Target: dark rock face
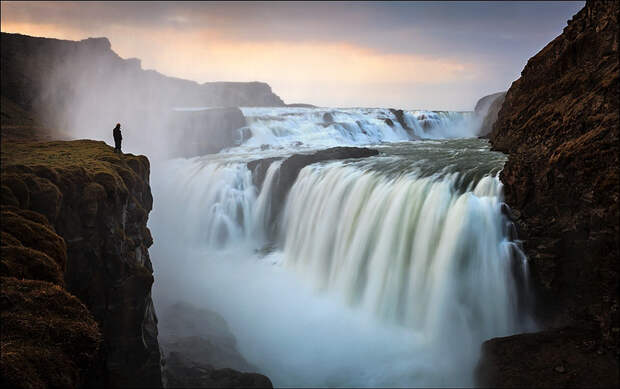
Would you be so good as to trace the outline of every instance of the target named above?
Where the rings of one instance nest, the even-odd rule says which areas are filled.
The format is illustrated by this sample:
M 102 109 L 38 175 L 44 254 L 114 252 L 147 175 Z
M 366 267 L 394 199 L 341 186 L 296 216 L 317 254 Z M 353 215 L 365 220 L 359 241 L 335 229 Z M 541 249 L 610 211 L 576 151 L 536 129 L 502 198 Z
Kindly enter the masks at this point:
M 272 383 L 266 376 L 254 373 L 241 373 L 230 368 L 217 369 L 205 364 L 200 363 L 184 357 L 179 352 L 173 352 L 168 355 L 166 365 L 167 387 L 172 388 L 186 388 L 190 387 L 211 388 L 273 388 Z
M 595 344 L 605 358 L 618 362 L 620 333 L 618 292 L 619 238 L 619 129 L 620 91 L 618 55 L 618 2 L 587 2 L 585 7 L 570 20 L 563 33 L 527 62 L 520 79 L 513 83 L 507 94 L 490 137 L 493 147 L 510 155 L 500 177 L 504 185 L 506 201 L 515 212 L 519 233 L 530 261 L 532 277 L 537 294 L 537 314 L 549 334 L 537 336 L 555 341 L 542 343 L 530 342 L 531 335 L 517 335 L 506 339 L 492 339 L 485 344 L 483 358 L 492 361 L 495 371 L 486 373 L 493 379 L 484 383 L 494 386 L 506 381 L 518 386 L 528 386 L 527 371 L 544 370 L 543 364 L 553 356 L 576 361 L 570 372 L 575 374 L 566 385 L 603 386 L 618 386 L 618 366 L 603 373 L 590 369 L 576 354 L 580 350 L 568 348 L 571 343 Z M 540 379 L 536 386 L 552 386 L 557 381 Z M 562 332 L 557 329 L 568 325 L 578 330 L 572 332 Z M 606 374 L 609 380 L 589 381 Z M 611 364 L 601 362 L 597 369 Z M 510 356 L 517 347 L 523 350 Z M 549 375 L 556 374 L 549 365 Z
M 176 303 L 164 310 L 160 317 L 160 340 L 162 347 L 165 351 L 166 360 L 163 371 L 166 387 L 185 387 L 189 386 L 212 387 L 242 386 L 257 387 L 271 387 L 271 381 L 266 377 L 260 374 L 244 372 L 256 371 L 256 367 L 248 363 L 236 348 L 236 340 L 232 334 L 225 320 L 215 312 L 204 309 L 198 309 L 186 303 Z
M 104 338 L 97 364 L 90 372 L 88 386 L 124 387 L 129 386 L 161 387 L 160 353 L 157 338 L 157 322 L 151 298 L 152 268 L 148 252 L 152 239 L 146 224 L 152 201 L 149 183 L 149 162 L 146 157 L 114 154 L 111 147 L 102 142 L 89 141 L 16 143 L 2 144 L 2 175 L 3 193 L 21 208 L 42 215 L 66 244 L 66 267 L 62 268 L 66 289 L 86 305 L 101 329 Z M 59 258 L 58 250 L 46 249 L 50 258 Z M 38 231 L 32 241 L 45 240 L 47 236 Z M 34 230 L 29 223 L 20 223 L 19 227 Z M 16 227 L 4 231 L 11 235 L 19 232 Z M 40 243 L 35 249 L 43 249 Z
M 390 109 L 390 113 L 391 111 L 395 116 L 398 122 L 404 130 L 405 129 L 410 135 L 414 135 L 414 130 L 409 127 L 406 122 L 404 118 L 404 112 L 402 109 L 396 110 L 398 109 Z
M 272 157 L 274 158 L 269 158 L 257 160 L 252 161 L 246 164 L 248 168 L 252 173 L 252 179 L 254 184 L 257 188 L 259 192 L 262 188 L 267 171 L 272 162 L 277 161 L 283 159 L 279 157 Z
M 201 111 L 180 111 L 176 112 L 173 121 L 180 124 L 179 128 L 175 128 L 175 133 L 174 141 L 178 144 L 172 148 L 178 151 L 179 156 L 190 157 L 220 152 L 223 149 L 236 146 L 242 143 L 245 139 L 247 135 L 241 129 L 247 125 L 246 120 L 239 108 L 215 108 Z
M 13 277 L 4 277 L 4 271 L 1 279 L 0 303 L 2 327 L 0 362 L 0 385 L 5 388 L 64 387 L 82 387 L 85 383 L 86 373 L 91 367 L 96 356 L 102 338 L 97 324 L 86 307 L 76 298 L 59 285 L 49 282 L 30 279 L 20 279 Z M 25 257 L 28 261 L 34 259 Z
M 587 330 L 571 327 L 554 330 L 524 334 L 494 339 L 483 344 L 483 354 L 487 356 L 477 367 L 477 376 L 487 385 L 494 387 L 552 387 L 556 388 L 563 387 L 583 388 L 598 387 L 616 387 L 619 371 L 617 361 L 608 355 L 596 341 L 597 333 Z
M 13 205 L 6 205 L 3 197 L 2 206 L 2 225 L 0 270 L 1 282 L 0 302 L 1 320 L 0 386 L 5 387 L 20 388 L 43 387 L 80 387 L 86 383 L 87 374 L 96 360 L 102 339 L 99 327 L 88 309 L 75 297 L 65 291 L 63 274 L 67 258 L 65 241 L 57 234 L 44 216 L 35 212 L 21 209 Z
M 497 119 L 497 117 L 505 98 L 507 92 L 501 92 L 489 95 L 488 95 L 481 98 L 476 104 L 474 110 L 474 114 L 478 117 L 481 122 L 481 125 L 478 134 L 479 137 L 488 137 L 493 128 L 493 126 Z
M 335 147 L 318 151 L 311 154 L 295 154 L 287 158 L 283 161 L 272 187 L 272 194 L 270 198 L 271 203 L 270 208 L 271 212 L 271 216 L 268 223 L 271 228 L 270 235 L 275 236 L 278 226 L 277 221 L 289 190 L 293 185 L 300 171 L 308 165 L 320 162 L 334 160 L 341 160 L 359 158 L 364 158 L 378 155 L 378 151 L 373 149 L 352 147 Z M 270 158 L 268 159 L 252 161 L 247 166 L 252 171 L 254 183 L 260 189 L 262 187 L 264 178 L 269 165 L 274 161 L 281 158 Z
M 334 121 L 333 115 L 329 112 L 327 112 L 323 114 L 323 119 L 324 123 L 329 124 L 333 123 Z

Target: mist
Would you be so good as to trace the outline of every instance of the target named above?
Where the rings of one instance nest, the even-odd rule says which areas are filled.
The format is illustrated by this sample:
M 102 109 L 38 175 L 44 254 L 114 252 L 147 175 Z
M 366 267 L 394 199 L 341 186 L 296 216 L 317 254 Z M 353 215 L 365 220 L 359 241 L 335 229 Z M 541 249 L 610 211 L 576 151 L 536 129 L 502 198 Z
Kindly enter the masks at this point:
M 288 107 L 265 83 L 197 83 L 143 70 L 139 59 L 123 59 L 116 55 L 107 39 L 99 38 L 76 42 L 46 42 L 54 60 L 44 64 L 42 51 L 25 62 L 28 67 L 42 69 L 40 91 L 30 104 L 42 121 L 75 139 L 90 138 L 112 144 L 112 127 L 120 122 L 123 135 L 123 152 L 147 155 L 151 162 L 151 187 L 154 203 L 148 224 L 155 240 L 150 252 L 154 270 L 153 299 L 162 331 L 159 340 L 165 356 L 172 351 L 187 352 L 194 339 L 204 339 L 210 346 L 196 352 L 205 363 L 232 361 L 229 367 L 266 374 L 276 386 L 392 387 L 473 385 L 480 344 L 486 339 L 536 327 L 522 307 L 517 279 L 527 277 L 527 267 L 518 246 L 509 237 L 508 221 L 501 213 L 502 190 L 496 175 L 505 160 L 488 151 L 488 144 L 476 138 L 482 117 L 471 112 L 434 112 L 424 108 L 400 111 L 389 108 Z M 280 162 L 272 162 L 261 189 L 247 162 L 269 158 L 284 158 L 334 146 L 368 146 L 382 150 L 367 163 L 331 164 L 304 167 L 282 204 L 274 204 L 272 187 L 280 178 Z

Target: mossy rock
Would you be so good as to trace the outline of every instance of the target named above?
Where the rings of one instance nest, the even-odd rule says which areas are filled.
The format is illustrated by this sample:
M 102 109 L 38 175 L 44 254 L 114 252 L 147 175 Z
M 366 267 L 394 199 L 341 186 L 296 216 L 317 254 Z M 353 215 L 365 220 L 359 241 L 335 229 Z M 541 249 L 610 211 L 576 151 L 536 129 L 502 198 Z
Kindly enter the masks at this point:
M 0 191 L 0 204 L 12 205 L 13 206 L 19 207 L 20 203 L 16 196 L 13 193 L 11 189 L 7 186 L 6 185 L 2 185 Z
M 33 212 L 4 206 L 1 211 L 2 223 L 2 231 L 19 240 L 24 247 L 28 247 L 40 251 L 52 259 L 57 264 L 60 271 L 64 271 L 67 259 L 67 250 L 65 241 L 53 231 L 52 227 L 48 224 L 43 216 L 37 215 Z
M 1 256 L 0 263 L 0 275 L 14 277 L 20 279 L 28 279 L 46 281 L 59 285 L 64 286 L 64 276 L 58 264 L 46 254 L 40 251 L 29 248 L 22 245 L 3 245 L 0 249 Z
M 79 300 L 57 285 L 45 281 L 21 280 L 11 277 L 2 277 L 0 300 L 2 327 L 0 366 L 2 373 L 0 380 L 0 386 L 15 388 L 78 387 L 83 386 L 85 376 L 98 352 L 102 337 L 97 324 L 88 310 Z
M 3 246 L 23 246 L 19 240 L 9 233 L 1 230 L 0 235 L 0 245 Z

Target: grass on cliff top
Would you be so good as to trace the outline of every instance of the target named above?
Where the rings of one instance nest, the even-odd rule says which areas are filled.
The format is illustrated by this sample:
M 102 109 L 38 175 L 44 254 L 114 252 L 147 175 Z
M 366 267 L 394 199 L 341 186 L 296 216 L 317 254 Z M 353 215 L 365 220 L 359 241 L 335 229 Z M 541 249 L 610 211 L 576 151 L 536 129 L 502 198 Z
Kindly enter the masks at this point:
M 106 162 L 116 165 L 121 165 L 136 163 L 143 164 L 145 157 L 131 154 L 115 154 L 113 148 L 102 141 L 84 140 L 75 140 L 71 141 L 61 141 L 39 142 L 28 141 L 2 142 L 0 160 L 3 169 L 15 165 L 33 166 L 42 165 L 56 169 L 60 169 L 77 166 L 82 167 L 87 171 L 94 173 L 103 170 L 108 170 L 99 162 Z

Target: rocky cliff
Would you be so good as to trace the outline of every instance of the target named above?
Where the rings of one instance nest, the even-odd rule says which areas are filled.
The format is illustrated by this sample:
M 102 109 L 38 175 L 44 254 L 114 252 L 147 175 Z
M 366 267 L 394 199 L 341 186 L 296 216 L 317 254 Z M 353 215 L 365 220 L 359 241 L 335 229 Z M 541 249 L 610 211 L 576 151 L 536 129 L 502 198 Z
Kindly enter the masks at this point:
M 537 315 L 545 332 L 486 341 L 480 372 L 481 382 L 494 386 L 617 386 L 620 330 L 618 292 L 619 231 L 619 127 L 620 93 L 618 47 L 618 2 L 590 2 L 569 21 L 562 34 L 529 60 L 520 77 L 509 89 L 490 137 L 494 148 L 510 155 L 500 177 L 504 185 L 506 201 L 515 211 L 519 233 L 530 261 L 532 278 L 537 295 Z
M 494 123 L 497 121 L 497 117 L 505 98 L 506 92 L 497 93 L 485 96 L 478 100 L 474 109 L 474 114 L 480 122 L 480 127 L 478 132 L 478 136 L 487 138 L 492 131 Z
M 1 89 L 3 95 L 28 111 L 37 111 L 47 118 L 55 117 L 50 109 L 56 110 L 67 104 L 76 103 L 73 99 L 83 84 L 97 94 L 97 105 L 102 106 L 116 104 L 120 107 L 128 103 L 135 107 L 145 102 L 156 104 L 162 107 L 179 106 L 284 106 L 283 101 L 273 93 L 268 84 L 260 82 L 209 82 L 201 84 L 192 81 L 166 76 L 152 70 L 143 70 L 139 59 L 122 59 L 112 49 L 107 38 L 91 38 L 80 41 L 72 41 L 28 36 L 2 32 L 1 37 Z
M 38 213 L 21 209 L 4 184 L 2 190 L 1 258 L 0 265 L 1 286 L 0 297 L 1 321 L 0 386 L 21 388 L 44 387 L 78 387 L 86 384 L 88 373 L 97 362 L 100 345 L 102 339 L 100 329 L 90 312 L 79 299 L 67 292 L 63 275 L 67 259 L 65 242 L 54 230 L 45 217 Z
M 71 387 L 81 383 L 91 386 L 123 387 L 132 386 L 161 387 L 160 349 L 157 340 L 157 321 L 151 299 L 153 272 L 148 250 L 153 241 L 146 225 L 152 201 L 149 183 L 149 162 L 146 157 L 127 154 L 120 156 L 102 142 L 82 140 L 67 142 L 2 142 L 2 189 L 3 219 L 2 275 L 15 277 L 5 283 L 3 278 L 2 301 L 3 324 L 7 315 L 9 326 L 3 325 L 2 348 L 3 380 L 22 387 L 29 387 L 30 376 L 47 386 Z M 15 374 L 6 374 L 5 365 L 15 370 Z M 28 361 L 15 365 L 14 359 Z M 55 354 L 44 354 L 51 348 Z

